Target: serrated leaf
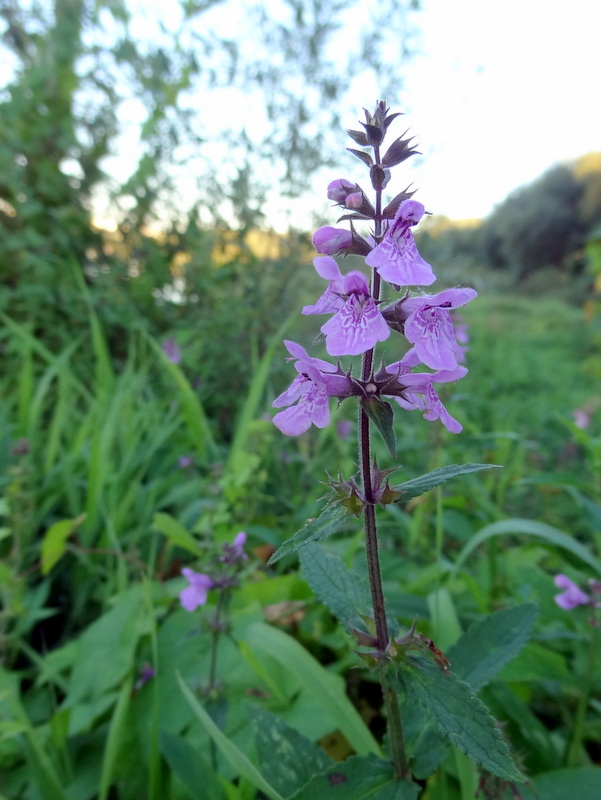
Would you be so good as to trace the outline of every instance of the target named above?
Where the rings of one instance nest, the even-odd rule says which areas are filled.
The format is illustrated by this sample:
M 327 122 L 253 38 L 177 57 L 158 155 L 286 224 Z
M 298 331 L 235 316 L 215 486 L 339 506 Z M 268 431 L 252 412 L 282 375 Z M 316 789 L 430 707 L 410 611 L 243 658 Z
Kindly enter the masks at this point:
M 331 766 L 325 773 L 312 779 L 309 783 L 293 796 L 290 800 L 350 800 L 416 800 L 421 790 L 420 786 L 408 780 L 396 780 L 391 763 L 372 757 L 359 757 L 355 756 Z
M 293 553 L 309 542 L 322 540 L 344 529 L 349 522 L 356 518 L 338 503 L 328 503 L 317 517 L 308 521 L 305 525 L 291 537 L 283 543 L 279 549 L 271 557 L 268 563 L 273 564 L 285 556 Z
M 484 686 L 512 660 L 518 655 L 530 637 L 537 614 L 537 607 L 532 604 L 523 604 L 516 607 L 498 611 L 477 622 L 448 650 L 447 654 L 454 673 L 476 690 Z
M 175 546 L 180 547 L 196 555 L 201 554 L 201 549 L 197 542 L 187 529 L 177 520 L 167 513 L 159 512 L 154 514 L 152 525 L 153 529 L 157 530 L 161 533 Z
M 321 602 L 325 604 L 338 619 L 356 625 L 358 614 L 371 614 L 371 595 L 367 579 L 354 571 L 348 569 L 339 556 L 327 552 L 317 544 L 308 544 L 300 553 L 300 562 L 303 575 Z
M 86 518 L 86 514 L 82 514 L 75 518 L 62 520 L 53 524 L 44 535 L 42 542 L 41 552 L 42 574 L 47 575 L 53 567 L 60 559 L 65 552 L 67 540 L 71 536 L 78 526 L 82 524 Z
M 346 149 L 358 158 L 369 167 L 371 168 L 374 163 L 372 158 L 368 153 L 351 148 Z
M 507 745 L 502 738 L 500 731 L 485 705 L 476 696 L 471 688 L 452 673 L 446 672 L 432 662 L 422 662 L 419 668 L 406 665 L 399 670 L 399 680 L 406 694 L 429 712 L 445 735 L 465 754 L 488 771 L 508 781 L 521 782 L 525 780 L 515 765 Z
M 413 498 L 421 495 L 433 488 L 443 484 L 456 477 L 467 474 L 489 469 L 501 468 L 501 465 L 485 464 L 466 464 L 462 465 L 451 465 L 439 468 L 423 475 L 405 482 L 399 485 L 395 485 L 391 488 L 402 493 L 402 496 L 395 502 L 402 504 Z
M 392 457 L 396 459 L 396 439 L 393 426 L 394 422 L 394 416 L 391 404 L 375 396 L 369 396 L 362 399 L 362 405 L 370 419 L 378 429 Z
M 289 726 L 275 715 L 256 706 L 247 705 L 247 709 L 254 731 L 255 744 L 259 761 L 263 773 L 270 776 L 271 785 L 285 797 L 289 797 L 317 775 L 327 770 L 332 764 L 332 760 L 323 749 Z

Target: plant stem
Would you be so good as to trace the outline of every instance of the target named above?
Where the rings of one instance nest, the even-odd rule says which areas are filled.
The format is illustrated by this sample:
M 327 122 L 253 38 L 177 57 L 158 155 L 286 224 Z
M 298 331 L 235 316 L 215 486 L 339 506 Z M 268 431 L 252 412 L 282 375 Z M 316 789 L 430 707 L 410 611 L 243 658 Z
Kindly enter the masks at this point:
M 382 583 L 374 495 L 371 472 L 370 420 L 365 410 L 360 404 L 359 419 L 359 453 L 362 484 L 365 501 L 364 520 L 367 564 L 376 633 L 377 647 L 380 659 L 378 669 L 386 712 L 392 760 L 397 779 L 408 777 L 409 772 L 405 750 L 402 724 L 397 694 L 389 685 L 386 676 L 385 654 L 389 643 L 389 636 Z M 362 364 L 362 381 L 368 381 L 372 377 L 374 360 L 374 347 L 364 354 Z M 376 191 L 375 237 L 380 239 L 382 232 L 381 203 L 381 191 Z M 380 292 L 380 276 L 373 268 L 371 279 L 371 295 L 378 303 Z M 379 162 L 379 149 L 374 147 L 376 164 Z
M 395 691 L 390 687 L 386 678 L 386 668 L 384 663 L 380 662 L 379 668 L 380 676 L 380 682 L 382 689 L 388 726 L 388 733 L 392 759 L 396 779 L 410 778 L 410 773 L 405 751 L 403 727 L 398 697 Z

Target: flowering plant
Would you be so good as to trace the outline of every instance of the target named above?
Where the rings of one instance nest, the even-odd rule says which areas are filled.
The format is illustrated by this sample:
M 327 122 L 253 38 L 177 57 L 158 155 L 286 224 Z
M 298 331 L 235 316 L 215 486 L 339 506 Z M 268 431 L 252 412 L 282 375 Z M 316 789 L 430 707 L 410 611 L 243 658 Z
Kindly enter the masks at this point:
M 409 704 L 409 716 L 418 705 L 427 710 L 450 739 L 480 765 L 505 782 L 523 781 L 495 724 L 470 687 L 451 671 L 448 657 L 432 641 L 416 631 L 416 624 L 404 633 L 388 614 L 382 585 L 376 515 L 376 506 L 404 502 L 458 475 L 491 467 L 479 464 L 451 465 L 398 485 L 389 485 L 390 469 L 381 469 L 372 454 L 372 426 L 378 430 L 393 457 L 395 452 L 393 401 L 401 410 L 420 410 L 427 421 L 437 420 L 453 434 L 460 433 L 463 425 L 448 412 L 435 385 L 452 383 L 465 376 L 463 337 L 455 332 L 451 313 L 477 297 L 473 288 L 458 287 L 427 294 L 424 290 L 437 280 L 432 267 L 420 256 L 413 232 L 426 210 L 407 188 L 385 203 L 383 197 L 392 169 L 416 153 L 412 137 L 401 136 L 383 149 L 390 124 L 398 117 L 379 101 L 373 114 L 366 111 L 362 129 L 347 132 L 362 149 L 348 149 L 367 166 L 374 201 L 361 186 L 341 177 L 328 184 L 328 197 L 344 211 L 338 222 L 348 223 L 348 228 L 324 226 L 312 236 L 317 255 L 312 264 L 326 285 L 320 297 L 302 309 L 306 315 L 329 315 L 322 327 L 327 355 L 339 360 L 333 362 L 314 357 L 293 340 L 284 342 L 297 374 L 289 387 L 272 402 L 278 410 L 272 421 L 287 436 L 303 435 L 313 425 L 321 429 L 329 424 L 331 397 L 341 402 L 355 397 L 359 408 L 359 473 L 348 479 L 330 479 L 331 493 L 322 514 L 310 521 L 272 556 L 271 563 L 300 549 L 302 571 L 318 595 L 346 623 L 357 644 L 359 656 L 379 674 L 388 728 L 389 753 L 395 780 L 407 782 L 407 797 L 413 797 L 416 751 L 412 753 L 401 718 L 400 698 Z M 314 542 L 341 530 L 359 516 L 364 520 L 368 585 Z M 495 650 L 494 633 L 509 617 L 491 619 L 478 632 L 484 647 Z M 513 644 L 514 655 L 522 645 L 534 619 L 532 607 L 521 607 L 520 635 Z M 365 268 L 342 272 L 337 259 L 351 255 L 364 259 Z M 339 358 L 361 356 L 358 366 L 343 367 Z M 376 346 L 383 346 L 395 356 L 388 364 L 384 355 L 376 358 Z M 357 597 L 371 597 L 371 610 L 364 608 Z M 370 226 L 363 236 L 357 231 L 356 225 Z

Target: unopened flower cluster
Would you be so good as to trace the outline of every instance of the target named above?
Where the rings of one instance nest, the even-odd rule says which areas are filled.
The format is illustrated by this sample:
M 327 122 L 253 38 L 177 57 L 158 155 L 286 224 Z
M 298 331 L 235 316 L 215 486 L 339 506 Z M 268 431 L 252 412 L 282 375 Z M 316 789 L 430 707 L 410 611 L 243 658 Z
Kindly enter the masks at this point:
M 348 131 L 356 143 L 374 151 L 348 149 L 368 166 L 376 200 L 374 205 L 360 186 L 345 179 L 334 180 L 328 187 L 328 198 L 345 211 L 340 221 L 349 222 L 349 228 L 321 227 L 312 237 L 318 256 L 312 261 L 318 274 L 326 283 L 324 292 L 314 304 L 303 307 L 303 314 L 329 316 L 321 327 L 327 353 L 334 358 L 363 355 L 394 336 L 398 341 L 390 346 L 391 351 L 404 342 L 407 349 L 400 359 L 388 364 L 380 361 L 376 370 L 360 378 L 335 363 L 312 357 L 296 342 L 284 341 L 298 375 L 287 390 L 274 400 L 273 407 L 285 409 L 275 414 L 274 423 L 285 435 L 301 435 L 313 424 L 320 429 L 328 425 L 330 414 L 330 398 L 367 397 L 392 398 L 405 410 L 420 410 L 426 420 L 439 420 L 450 432 L 460 433 L 462 425 L 449 414 L 438 396 L 435 385 L 453 382 L 466 375 L 467 369 L 462 364 L 464 352 L 458 341 L 451 314 L 477 296 L 471 288 L 453 288 L 434 293 L 425 291 L 437 280 L 432 268 L 419 254 L 412 230 L 425 214 L 424 205 L 411 197 L 413 192 L 403 191 L 382 208 L 382 192 L 390 179 L 390 169 L 417 152 L 409 139 L 397 138 L 380 158 L 380 148 L 390 124 L 398 114 L 389 114 L 384 102 L 379 102 L 373 115 L 366 111 L 362 131 Z M 337 260 L 351 254 L 364 258 L 371 280 L 360 269 L 343 273 Z M 374 225 L 371 232 L 365 239 L 356 232 L 354 222 Z M 384 302 L 380 296 L 383 282 L 395 295 Z

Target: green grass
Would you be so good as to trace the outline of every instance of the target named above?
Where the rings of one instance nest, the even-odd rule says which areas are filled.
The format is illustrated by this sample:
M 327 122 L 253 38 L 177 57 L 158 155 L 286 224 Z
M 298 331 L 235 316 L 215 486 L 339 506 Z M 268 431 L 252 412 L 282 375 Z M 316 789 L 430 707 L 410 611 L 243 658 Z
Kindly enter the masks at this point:
M 307 342 L 305 321 L 293 317 L 272 337 L 227 418 L 236 419 L 229 446 L 220 434 L 220 414 L 207 413 L 188 366 L 171 364 L 148 332 L 132 332 L 115 359 L 91 304 L 88 327 L 58 352 L 50 351 L 30 327 L 4 316 L 1 338 L 7 368 L 0 379 L 2 446 L 0 454 L 1 652 L 0 776 L 7 778 L 11 798 L 47 797 L 138 799 L 141 795 L 178 800 L 196 796 L 184 764 L 209 742 L 177 685 L 176 669 L 191 687 L 201 687 L 207 673 L 210 633 L 177 606 L 181 566 L 203 567 L 186 537 L 194 536 L 200 553 L 246 529 L 250 547 L 277 547 L 319 509 L 327 473 L 349 476 L 356 470 L 355 441 L 338 437 L 335 421 L 356 419 L 351 401 L 332 409 L 334 425 L 293 440 L 280 435 L 264 416 L 272 412 L 271 401 L 293 378 L 281 337 Z M 462 314 L 469 326 L 468 377 L 447 391 L 444 402 L 465 427 L 458 437 L 413 412 L 400 412 L 396 420 L 400 482 L 449 463 L 487 462 L 504 466 L 458 479 L 403 506 L 391 506 L 379 515 L 385 586 L 391 612 L 409 626 L 417 614 L 425 636 L 450 630 L 442 612 L 451 610 L 455 634 L 491 610 L 533 601 L 540 611 L 534 640 L 488 691 L 486 701 L 503 721 L 533 773 L 591 764 L 601 741 L 594 697 L 600 688 L 598 641 L 592 652 L 585 608 L 565 613 L 553 603 L 553 574 L 564 571 L 585 587 L 601 556 L 600 413 L 585 432 L 570 424 L 572 411 L 600 396 L 598 381 L 591 377 L 595 333 L 578 309 L 553 300 L 484 295 Z M 368 703 L 370 682 L 358 668 L 353 643 L 312 595 L 294 559 L 287 558 L 271 572 L 262 560 L 250 559 L 247 578 L 231 606 L 234 639 L 223 638 L 219 656 L 226 687 L 210 716 L 234 745 L 228 752 L 250 752 L 252 734 L 240 701 L 262 705 L 306 735 L 317 716 L 319 691 L 256 643 L 266 607 L 295 602 L 303 610 L 287 632 L 311 653 L 313 668 L 346 677 L 360 703 Z M 365 568 L 359 524 L 328 541 L 328 548 L 361 573 Z M 253 798 L 252 785 L 236 782 L 234 768 L 218 760 L 221 782 L 213 786 L 216 796 Z M 449 800 L 459 797 L 456 770 L 442 766 L 433 786 L 444 784 Z M 53 568 L 42 575 L 42 544 L 53 529 L 55 551 Z M 133 688 L 145 661 L 157 668 L 157 678 L 138 690 Z M 385 445 L 376 440 L 373 446 L 383 469 L 391 464 Z M 179 469 L 178 458 L 191 457 L 191 466 Z M 119 765 L 121 751 L 127 752 L 127 769 Z

